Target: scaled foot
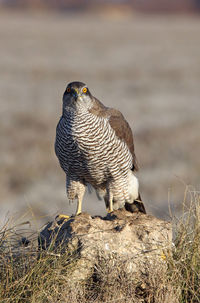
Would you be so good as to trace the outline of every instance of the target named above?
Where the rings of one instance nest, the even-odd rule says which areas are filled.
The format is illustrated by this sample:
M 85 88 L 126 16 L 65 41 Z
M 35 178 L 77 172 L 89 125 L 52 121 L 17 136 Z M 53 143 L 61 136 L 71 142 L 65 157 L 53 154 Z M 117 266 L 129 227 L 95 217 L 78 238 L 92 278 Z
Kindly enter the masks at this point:
M 70 216 L 64 214 L 60 214 L 56 216 L 56 220 L 60 220 L 67 221 L 69 220 Z

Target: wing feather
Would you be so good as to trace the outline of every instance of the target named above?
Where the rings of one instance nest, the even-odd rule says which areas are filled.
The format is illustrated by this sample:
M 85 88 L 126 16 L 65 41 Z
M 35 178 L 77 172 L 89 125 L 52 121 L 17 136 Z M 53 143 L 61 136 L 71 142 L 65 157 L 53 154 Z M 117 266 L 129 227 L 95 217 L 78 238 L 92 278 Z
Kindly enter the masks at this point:
M 90 112 L 96 115 L 103 117 L 107 117 L 109 120 L 110 125 L 114 130 L 116 134 L 116 135 L 119 139 L 124 141 L 127 145 L 132 155 L 133 161 L 133 165 L 132 170 L 137 172 L 138 168 L 138 167 L 136 158 L 134 150 L 134 145 L 133 134 L 131 129 L 128 123 L 125 119 L 121 112 L 115 109 L 106 107 L 97 99 L 93 97 L 94 105 L 90 110 Z

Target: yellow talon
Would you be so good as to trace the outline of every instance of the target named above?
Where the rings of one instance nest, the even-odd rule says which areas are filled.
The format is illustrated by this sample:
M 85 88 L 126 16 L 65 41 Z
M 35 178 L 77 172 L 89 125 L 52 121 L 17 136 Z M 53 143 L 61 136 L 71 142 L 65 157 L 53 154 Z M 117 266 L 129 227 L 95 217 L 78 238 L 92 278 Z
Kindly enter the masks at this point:
M 109 208 L 106 208 L 107 213 L 112 213 L 114 211 L 109 209 Z
M 70 216 L 62 214 L 60 214 L 55 218 L 59 220 L 64 219 L 64 221 L 68 221 L 70 217 Z

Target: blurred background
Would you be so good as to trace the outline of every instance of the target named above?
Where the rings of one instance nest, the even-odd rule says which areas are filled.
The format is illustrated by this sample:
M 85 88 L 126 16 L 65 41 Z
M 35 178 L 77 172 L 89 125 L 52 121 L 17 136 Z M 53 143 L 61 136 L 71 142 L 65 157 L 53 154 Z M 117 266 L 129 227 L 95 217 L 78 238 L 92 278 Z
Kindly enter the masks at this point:
M 134 133 L 136 154 L 140 167 L 138 175 L 142 196 L 148 212 L 162 218 L 169 219 L 169 205 L 174 213 L 178 214 L 184 199 L 184 193 L 187 185 L 192 185 L 191 190 L 200 190 L 200 70 L 200 1 L 196 0 L 112 0 L 108 1 L 94 0 L 0 0 L 0 183 L 0 225 L 4 224 L 11 216 L 15 220 L 29 219 L 37 228 L 60 213 L 72 214 L 75 210 L 75 204 L 69 205 L 65 191 L 65 176 L 59 165 L 54 152 L 55 129 L 61 113 L 62 96 L 68 82 L 76 80 L 86 82 L 92 93 L 106 105 L 119 109 L 127 119 Z M 85 195 L 83 209 L 92 214 L 105 214 L 104 202 L 97 199 L 94 193 Z

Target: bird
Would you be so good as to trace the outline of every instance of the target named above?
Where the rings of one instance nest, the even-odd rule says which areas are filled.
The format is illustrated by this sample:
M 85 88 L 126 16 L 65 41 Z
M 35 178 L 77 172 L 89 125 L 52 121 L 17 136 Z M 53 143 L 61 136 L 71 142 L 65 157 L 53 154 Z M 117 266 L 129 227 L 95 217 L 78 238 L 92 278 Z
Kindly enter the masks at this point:
M 135 174 L 138 169 L 134 148 L 133 134 L 129 125 L 120 111 L 116 109 L 107 107 L 92 95 L 87 85 L 83 82 L 75 81 L 68 84 L 63 95 L 62 110 L 62 114 L 56 128 L 55 152 L 60 164 L 66 175 L 66 190 L 69 201 L 77 200 L 76 216 L 82 212 L 82 202 L 86 186 L 91 185 L 95 190 L 98 197 L 104 198 L 107 211 L 111 213 L 115 210 L 123 208 L 130 212 L 139 212 L 146 213 L 145 207 L 141 198 L 139 191 L 139 184 L 138 179 Z

